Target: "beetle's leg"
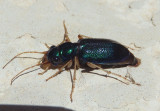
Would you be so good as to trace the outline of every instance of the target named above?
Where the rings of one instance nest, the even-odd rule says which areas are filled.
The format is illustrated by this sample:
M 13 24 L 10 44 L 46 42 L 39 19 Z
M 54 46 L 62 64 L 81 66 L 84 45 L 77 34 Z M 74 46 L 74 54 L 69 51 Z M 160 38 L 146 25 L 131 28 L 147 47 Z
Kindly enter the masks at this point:
M 3 69 L 12 61 L 18 56 L 23 54 L 26 53 L 35 53 L 46 54 L 48 52 L 46 51 L 42 52 L 30 51 L 28 52 L 24 52 L 20 53 L 15 56 L 8 62 L 4 65 Z
M 78 36 L 79 40 L 82 39 L 87 38 L 91 38 L 93 37 L 89 37 L 84 35 L 79 34 Z
M 98 67 L 96 66 L 101 67 L 101 65 L 96 65 L 88 62 L 87 64 L 89 67 L 94 69 Z
M 11 79 L 11 86 L 15 79 L 16 79 L 20 76 L 21 76 L 22 73 L 27 70 L 36 66 L 42 65 L 39 63 L 37 64 L 32 66 L 24 69 L 24 70 L 21 71 L 17 74 Z
M 113 73 L 110 71 L 105 70 L 99 66 L 89 62 L 87 62 L 87 65 L 90 66 L 98 68 L 105 72 L 109 74 L 111 74 L 115 76 L 117 76 L 129 82 L 132 82 L 132 84 L 139 85 L 141 84 L 134 82 L 136 81 L 133 82 L 132 80 L 128 80 L 127 78 L 115 73 Z
M 65 67 L 69 69 L 69 67 L 70 69 L 73 63 L 72 61 Z
M 68 36 L 68 32 L 65 24 L 65 21 L 63 21 L 64 31 L 65 31 L 64 36 L 64 37 L 63 41 L 59 44 L 57 46 L 62 44 L 66 42 L 71 42 Z
M 70 61 L 66 63 L 66 64 L 59 68 L 59 71 L 58 71 L 53 75 L 46 79 L 46 81 L 47 81 L 56 76 L 61 72 L 62 72 L 63 69 L 69 64 L 71 64 L 69 63 L 73 61 L 71 59 Z
M 72 96 L 74 91 L 75 85 L 76 76 L 76 72 L 77 66 L 79 69 L 79 62 L 77 58 L 76 56 L 74 59 L 74 74 L 72 79 L 72 77 L 71 75 L 72 87 L 70 95 L 71 103 L 72 101 Z
M 99 75 L 97 76 L 102 76 L 108 78 L 108 77 L 114 79 L 127 85 L 129 85 L 129 83 L 127 82 L 125 82 L 115 77 L 110 76 L 108 75 L 104 75 L 96 73 L 90 72 L 92 74 Z M 87 73 L 89 73 L 88 71 Z
M 130 82 L 127 78 L 122 76 L 118 74 L 113 73 L 110 71 L 105 70 L 99 66 L 89 62 L 87 62 L 87 65 L 92 68 L 98 68 L 107 73 L 107 74 L 111 74 L 122 78 L 125 80 L 128 80 L 126 81 Z
M 68 32 L 65 24 L 65 21 L 63 21 L 64 28 L 65 32 L 64 37 L 64 41 L 71 42 L 68 36 Z
M 51 64 L 48 64 L 48 65 L 44 71 L 40 73 L 38 73 L 38 75 L 42 75 L 47 72 L 50 68 Z

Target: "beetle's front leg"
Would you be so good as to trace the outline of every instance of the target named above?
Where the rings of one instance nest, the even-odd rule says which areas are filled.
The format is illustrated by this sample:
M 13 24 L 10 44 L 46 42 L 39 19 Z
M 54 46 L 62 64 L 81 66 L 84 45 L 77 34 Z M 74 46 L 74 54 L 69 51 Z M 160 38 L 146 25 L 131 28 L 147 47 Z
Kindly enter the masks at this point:
M 68 32 L 65 24 L 65 21 L 63 21 L 64 28 L 65 32 L 64 37 L 64 41 L 69 42 L 71 42 L 68 36 Z
M 51 65 L 50 63 L 49 63 L 44 71 L 40 73 L 38 73 L 38 75 L 42 75 L 48 71 L 50 69 Z
M 69 65 L 72 61 L 71 59 L 70 61 L 65 64 L 61 67 L 59 69 L 55 74 L 46 79 L 46 81 L 47 81 L 56 76 L 63 71 L 63 69 Z
M 64 36 L 64 37 L 63 41 L 59 44 L 56 46 L 58 46 L 66 42 L 71 42 L 68 36 L 68 32 L 65 24 L 65 21 L 63 21 L 64 31 L 65 31 Z

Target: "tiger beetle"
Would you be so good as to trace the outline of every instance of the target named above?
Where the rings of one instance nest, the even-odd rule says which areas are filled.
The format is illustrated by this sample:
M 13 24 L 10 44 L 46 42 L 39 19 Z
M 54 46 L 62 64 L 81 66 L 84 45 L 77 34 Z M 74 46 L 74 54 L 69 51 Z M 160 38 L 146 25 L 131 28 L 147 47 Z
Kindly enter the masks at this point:
M 45 43 L 46 47 L 50 50 L 42 52 L 40 52 L 32 51 L 19 53 L 8 62 L 3 68 L 4 68 L 13 60 L 19 56 L 26 53 L 36 53 L 43 54 L 43 56 L 39 62 L 35 65 L 29 67 L 21 71 L 15 76 L 11 79 L 11 85 L 15 79 L 24 74 L 22 74 L 22 73 L 27 70 L 36 66 L 40 66 L 44 71 L 40 73 L 39 74 L 39 75 L 43 75 L 45 73 L 50 69 L 58 69 L 58 71 L 47 79 L 45 80 L 47 81 L 61 73 L 64 69 L 69 69 L 74 68 L 74 71 L 73 78 L 71 74 L 71 78 L 72 82 L 72 87 L 70 95 L 70 99 L 72 102 L 72 95 L 74 91 L 75 86 L 76 74 L 76 70 L 80 68 L 85 65 L 89 66 L 89 68 L 94 69 L 99 69 L 107 73 L 107 75 L 111 75 L 123 79 L 125 82 L 122 83 L 128 84 L 131 83 L 136 85 L 140 85 L 141 84 L 135 82 L 133 78 L 130 76 L 126 76 L 124 77 L 120 75 L 104 69 L 103 67 L 111 68 L 115 67 L 119 67 L 132 66 L 136 67 L 140 65 L 140 59 L 136 58 L 128 49 L 129 48 L 115 41 L 108 39 L 97 39 L 82 35 L 78 35 L 79 40 L 75 43 L 72 43 L 69 38 L 67 29 L 65 25 L 65 21 L 63 21 L 64 29 L 65 30 L 64 39 L 59 45 L 55 46 L 54 45 L 50 47 L 46 44 Z

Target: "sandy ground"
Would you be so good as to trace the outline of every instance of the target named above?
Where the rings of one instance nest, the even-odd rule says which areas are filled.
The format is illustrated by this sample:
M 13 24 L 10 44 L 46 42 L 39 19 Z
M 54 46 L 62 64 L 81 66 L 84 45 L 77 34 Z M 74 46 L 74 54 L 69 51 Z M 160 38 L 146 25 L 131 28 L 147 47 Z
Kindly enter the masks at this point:
M 87 0 L 12 0 L 0 0 L 0 68 L 0 104 L 6 105 L 6 107 L 10 107 L 10 105 L 16 105 L 16 107 L 20 107 L 21 105 L 33 107 L 36 106 L 65 107 L 71 110 L 84 111 L 160 111 L 160 42 L 160 0 Z M 127 46 L 134 47 L 131 43 L 134 43 L 142 49 L 132 50 L 131 51 L 136 57 L 140 58 L 142 62 L 140 66 L 135 68 L 127 67 L 115 69 L 109 69 L 110 71 L 125 75 L 128 69 L 130 73 L 136 81 L 142 85 L 138 86 L 132 84 L 126 85 L 120 82 L 110 78 L 106 78 L 87 73 L 81 73 L 81 70 L 77 71 L 76 87 L 73 96 L 73 102 L 71 103 L 69 95 L 70 95 L 71 87 L 70 73 L 66 71 L 62 72 L 61 74 L 47 82 L 44 80 L 46 79 L 58 70 L 50 70 L 45 74 L 39 77 L 38 73 L 43 71 L 42 69 L 32 72 L 21 77 L 14 82 L 12 86 L 9 81 L 21 70 L 37 63 L 37 60 L 29 59 L 16 59 L 4 69 L 1 68 L 15 55 L 24 51 L 45 51 L 49 50 L 45 47 L 44 43 L 48 43 L 50 45 L 58 45 L 63 39 L 64 30 L 62 23 L 65 19 L 68 30 L 70 39 L 74 42 L 78 40 L 77 35 L 81 34 L 97 38 L 103 38 L 115 40 Z M 23 56 L 36 57 L 40 58 L 43 56 L 39 54 L 26 54 Z M 99 70 L 94 70 L 101 75 L 105 73 Z

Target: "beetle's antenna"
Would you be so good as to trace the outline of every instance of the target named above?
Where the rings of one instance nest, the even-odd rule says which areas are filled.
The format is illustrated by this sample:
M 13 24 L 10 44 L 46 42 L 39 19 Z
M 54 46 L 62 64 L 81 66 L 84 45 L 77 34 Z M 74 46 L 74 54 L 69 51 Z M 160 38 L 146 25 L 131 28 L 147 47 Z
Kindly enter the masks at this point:
M 19 58 L 30 59 L 41 60 L 42 58 L 29 57 L 17 57 L 15 58 Z
M 30 51 L 28 52 L 24 52 L 20 53 L 15 56 L 8 62 L 3 66 L 3 69 L 12 61 L 16 58 L 18 58 L 16 57 L 25 53 L 36 53 L 45 54 L 46 52 L 47 51 L 43 52 L 38 52 L 34 51 Z
M 11 86 L 15 79 L 16 79 L 20 76 L 21 76 L 23 72 L 29 69 L 40 65 L 47 64 L 49 62 L 44 63 L 40 63 L 40 61 L 38 64 L 34 65 L 24 69 L 24 70 L 21 71 L 17 74 L 11 79 L 11 84 L 10 82 Z
M 27 70 L 36 66 L 39 66 L 41 64 L 39 63 L 37 64 L 32 66 L 25 69 L 21 71 L 11 79 L 11 86 L 13 82 L 17 77 L 19 77 L 21 73 Z
M 33 70 L 23 73 L 15 78 L 12 82 L 11 84 L 10 82 L 11 86 L 13 82 L 18 78 L 21 76 L 22 76 L 31 72 L 33 72 L 37 70 L 42 69 L 40 67 L 36 69 L 33 69 Z

